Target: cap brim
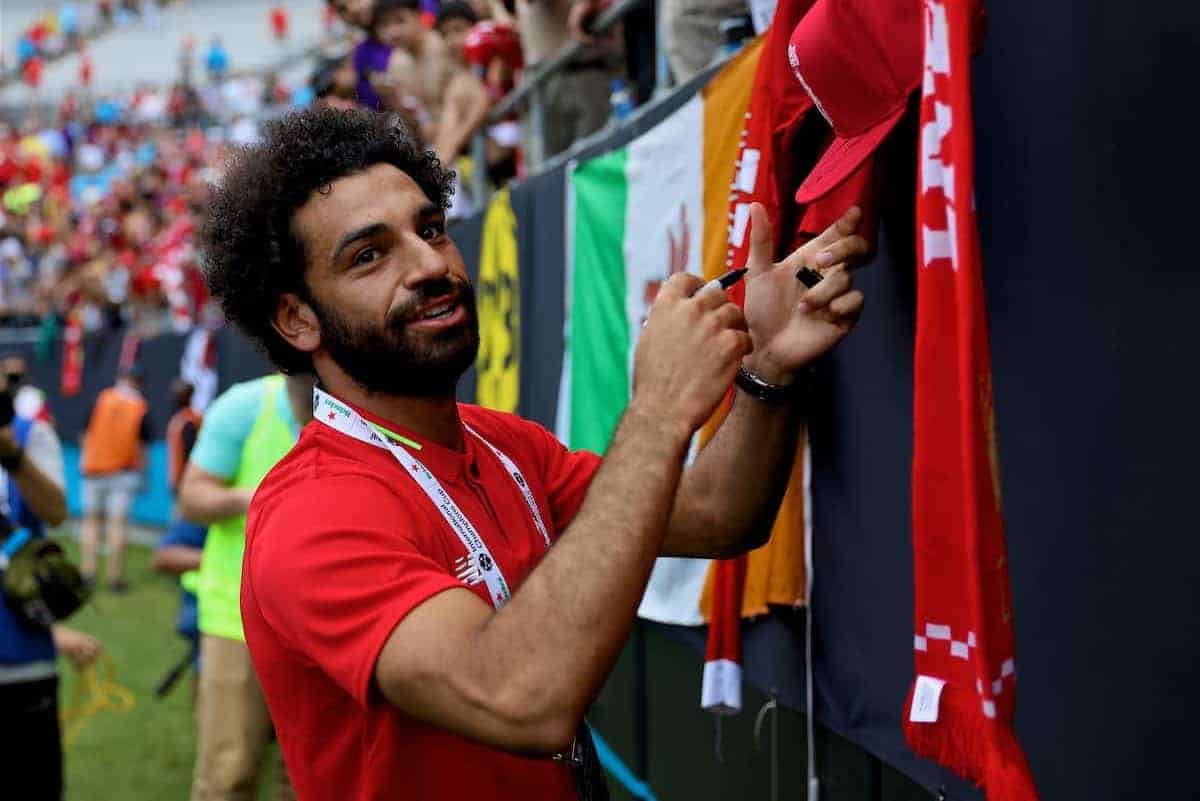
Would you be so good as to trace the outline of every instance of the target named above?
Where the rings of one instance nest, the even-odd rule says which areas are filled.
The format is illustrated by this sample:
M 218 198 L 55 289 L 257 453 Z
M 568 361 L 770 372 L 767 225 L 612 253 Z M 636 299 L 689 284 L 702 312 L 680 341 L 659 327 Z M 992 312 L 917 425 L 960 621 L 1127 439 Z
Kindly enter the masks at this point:
M 894 112 L 859 135 L 848 138 L 837 137 L 832 141 L 796 192 L 795 201 L 802 204 L 808 204 L 824 196 L 848 178 L 877 148 L 893 129 L 905 112 L 907 106 L 903 104 Z

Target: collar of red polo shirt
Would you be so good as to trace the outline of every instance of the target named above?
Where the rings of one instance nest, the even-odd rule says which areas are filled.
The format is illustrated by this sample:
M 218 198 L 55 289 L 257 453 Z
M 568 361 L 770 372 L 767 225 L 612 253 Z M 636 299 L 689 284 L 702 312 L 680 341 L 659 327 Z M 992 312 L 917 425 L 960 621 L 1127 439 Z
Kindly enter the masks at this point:
M 415 480 L 467 550 L 467 557 L 460 562 L 456 575 L 467 584 L 486 583 L 494 608 L 499 609 L 511 598 L 511 591 L 498 564 L 475 527 L 434 475 L 402 442 L 419 449 L 420 444 L 386 431 L 382 432 L 347 404 L 341 402 L 318 387 L 314 389 L 314 420 L 342 434 L 367 444 L 390 452 L 406 473 Z M 470 426 L 464 426 L 469 434 L 476 437 L 496 456 L 517 486 L 528 507 L 536 527 L 549 549 L 550 543 L 549 533 L 528 483 L 514 462 Z

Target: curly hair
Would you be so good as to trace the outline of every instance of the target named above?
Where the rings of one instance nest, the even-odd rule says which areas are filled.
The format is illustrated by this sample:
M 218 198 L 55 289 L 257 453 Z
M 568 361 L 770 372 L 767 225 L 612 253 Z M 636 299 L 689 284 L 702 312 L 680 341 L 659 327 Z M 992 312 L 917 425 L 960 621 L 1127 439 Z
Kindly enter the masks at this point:
M 311 356 L 290 346 L 271 324 L 280 298 L 287 292 L 310 298 L 304 278 L 306 260 L 303 245 L 292 229 L 293 217 L 315 192 L 329 192 L 332 182 L 379 164 L 391 164 L 410 176 L 434 204 L 447 208 L 453 188 L 453 173 L 443 169 L 435 154 L 423 147 L 394 114 L 312 107 L 269 122 L 259 143 L 238 149 L 229 160 L 224 178 L 215 189 L 200 237 L 208 286 L 222 306 L 227 319 L 241 328 L 283 373 L 312 373 Z

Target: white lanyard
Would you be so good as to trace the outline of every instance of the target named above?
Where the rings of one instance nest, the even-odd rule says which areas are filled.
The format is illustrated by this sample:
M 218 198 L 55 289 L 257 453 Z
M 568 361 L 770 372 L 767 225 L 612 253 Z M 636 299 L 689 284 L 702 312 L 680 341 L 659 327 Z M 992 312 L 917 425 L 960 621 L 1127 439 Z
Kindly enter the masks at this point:
M 448 523 L 468 552 L 468 556 L 460 562 L 456 575 L 469 583 L 485 582 L 494 607 L 498 610 L 510 599 L 511 592 L 499 567 L 483 539 L 470 521 L 432 473 L 407 449 L 380 434 L 360 415 L 319 388 L 314 388 L 314 419 L 354 439 L 388 451 L 421 488 Z M 535 525 L 549 548 L 550 542 L 549 534 L 528 484 L 513 461 L 470 427 L 464 426 L 468 432 L 477 437 L 496 455 L 520 490 L 533 518 Z
M 476 437 L 489 448 L 502 464 L 520 490 L 531 513 L 536 527 L 541 535 L 547 548 L 551 545 L 550 537 L 541 515 L 535 499 L 529 486 L 519 469 L 509 457 L 493 445 L 480 434 L 469 426 L 464 424 L 464 428 Z

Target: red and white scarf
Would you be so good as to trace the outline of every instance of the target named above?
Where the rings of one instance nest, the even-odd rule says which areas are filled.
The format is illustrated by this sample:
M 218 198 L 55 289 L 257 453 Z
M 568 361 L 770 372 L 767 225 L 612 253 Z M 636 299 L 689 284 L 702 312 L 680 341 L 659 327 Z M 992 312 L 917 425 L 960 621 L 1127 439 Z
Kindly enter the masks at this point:
M 779 0 L 764 41 L 745 118 L 730 196 L 726 268 L 745 265 L 750 252 L 750 205 L 755 201 L 763 203 L 777 236 L 772 245 L 773 254 L 782 237 L 781 218 L 789 215 L 792 204 L 791 192 L 781 192 L 778 170 L 787 169 L 789 152 L 794 133 L 813 104 L 791 75 L 786 57 L 789 33 L 813 4 L 813 0 Z M 749 557 L 744 554 L 717 562 L 712 573 L 711 612 L 702 680 L 701 707 L 718 714 L 735 714 L 741 710 L 742 653 L 740 623 Z M 732 301 L 744 308 L 744 284 L 738 283 L 728 292 Z M 732 401 L 732 391 L 722 406 L 726 414 Z
M 912 494 L 915 583 L 915 681 L 906 703 L 904 729 L 911 748 L 983 786 L 989 801 L 1026 801 L 1037 797 L 1026 759 L 1014 735 L 1015 677 L 1013 614 L 1001 506 L 981 257 L 974 202 L 973 130 L 970 87 L 970 0 L 924 0 L 925 59 L 922 93 L 917 214 L 918 269 Z
M 192 330 L 186 343 L 180 366 L 180 377 L 193 386 L 192 409 L 199 414 L 203 414 L 215 396 L 218 386 L 216 337 L 212 330 L 202 327 L 197 327 Z
M 82 388 L 82 380 L 84 355 L 82 313 L 78 308 L 68 311 L 63 334 L 63 351 L 60 388 L 62 396 L 69 397 L 78 395 Z

